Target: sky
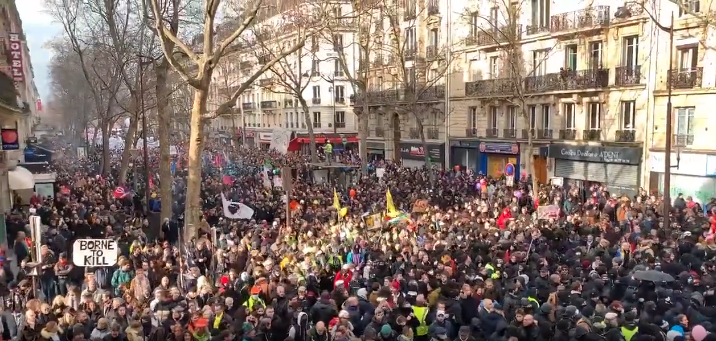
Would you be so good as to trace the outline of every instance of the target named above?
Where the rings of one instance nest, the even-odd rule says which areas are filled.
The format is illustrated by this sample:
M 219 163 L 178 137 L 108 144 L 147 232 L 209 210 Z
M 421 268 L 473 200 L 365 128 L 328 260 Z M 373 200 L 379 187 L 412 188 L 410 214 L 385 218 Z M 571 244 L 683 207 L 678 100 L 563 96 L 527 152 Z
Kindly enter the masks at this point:
M 52 17 L 45 10 L 45 0 L 16 0 L 16 5 L 20 14 L 22 21 L 23 30 L 27 38 L 32 63 L 34 71 L 34 80 L 43 101 L 48 102 L 50 95 L 49 64 L 52 52 L 47 49 L 43 48 L 43 44 L 62 32 L 62 28 L 61 24 L 54 22 Z

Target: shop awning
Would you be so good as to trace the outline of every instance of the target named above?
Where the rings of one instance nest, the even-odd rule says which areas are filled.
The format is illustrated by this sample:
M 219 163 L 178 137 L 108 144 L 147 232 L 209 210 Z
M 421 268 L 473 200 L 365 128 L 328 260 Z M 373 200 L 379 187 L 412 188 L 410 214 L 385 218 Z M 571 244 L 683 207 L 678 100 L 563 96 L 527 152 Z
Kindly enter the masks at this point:
M 322 144 L 327 142 L 325 141 L 329 141 L 334 144 L 342 143 L 343 141 L 341 137 L 316 137 L 316 143 Z M 358 143 L 360 139 L 356 136 L 348 136 L 344 139 L 346 139 L 348 143 Z M 299 143 L 310 143 L 310 138 L 306 137 L 302 137 L 297 139 Z
M 8 172 L 9 182 L 9 186 L 11 190 L 15 190 L 34 189 L 35 183 L 33 174 L 29 170 L 21 166 L 17 166 Z

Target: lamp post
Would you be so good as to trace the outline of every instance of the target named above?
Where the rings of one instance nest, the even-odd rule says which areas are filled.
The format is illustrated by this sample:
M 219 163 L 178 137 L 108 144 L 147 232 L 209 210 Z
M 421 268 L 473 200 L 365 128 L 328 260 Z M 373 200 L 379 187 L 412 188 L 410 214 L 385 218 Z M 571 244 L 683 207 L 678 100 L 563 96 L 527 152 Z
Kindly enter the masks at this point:
M 144 66 L 152 64 L 155 60 L 151 57 L 143 56 L 138 54 L 137 56 L 139 61 L 139 73 L 140 71 L 139 80 L 139 89 L 140 103 L 142 115 L 143 143 L 143 152 L 144 174 L 146 183 L 145 188 L 145 211 L 148 215 L 150 212 L 149 204 L 151 195 L 150 182 L 150 174 L 148 162 L 148 132 L 145 107 L 144 102 Z
M 667 79 L 667 98 L 665 135 L 664 172 L 664 202 L 662 215 L 664 220 L 664 228 L 670 227 L 670 214 L 671 204 L 670 189 L 671 167 L 679 168 L 680 152 L 681 151 L 677 150 L 677 160 L 676 165 L 672 166 L 671 160 L 672 148 L 673 113 L 672 102 L 672 85 L 673 77 L 672 73 L 674 49 L 674 16 L 672 11 L 670 19 L 670 26 L 665 26 L 661 24 L 644 8 L 642 4 L 633 3 L 632 5 L 641 6 L 642 10 L 646 11 L 654 25 L 662 31 L 669 33 L 669 63 Z M 626 5 L 618 8 L 614 16 L 619 19 L 625 19 L 632 16 L 632 10 Z

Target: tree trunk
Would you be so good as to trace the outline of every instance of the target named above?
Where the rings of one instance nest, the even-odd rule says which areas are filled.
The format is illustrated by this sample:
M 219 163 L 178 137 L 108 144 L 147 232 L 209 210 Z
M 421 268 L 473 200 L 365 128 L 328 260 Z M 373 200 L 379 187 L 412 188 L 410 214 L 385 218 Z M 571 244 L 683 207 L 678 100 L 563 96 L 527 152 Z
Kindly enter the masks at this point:
M 313 123 L 308 105 L 304 98 L 301 96 L 299 96 L 299 101 L 301 105 L 304 112 L 304 119 L 306 123 L 307 127 L 307 131 L 309 136 L 309 145 L 311 156 L 311 163 L 317 163 L 318 161 L 317 148 L 315 139 L 315 135 L 313 129 Z
M 111 166 L 110 167 L 111 159 L 110 161 L 109 140 L 111 122 L 102 122 L 102 145 L 103 149 L 102 154 L 102 167 L 101 174 L 106 177 L 106 175 L 110 174 L 110 170 Z
M 208 84 L 201 89 L 195 89 L 190 120 L 190 138 L 189 142 L 188 171 L 187 192 L 185 214 L 185 226 L 184 237 L 187 241 L 197 236 L 200 220 L 202 213 L 201 193 L 202 177 L 202 161 L 201 156 L 203 149 L 203 115 L 206 111 L 208 91 Z M 211 75 L 205 76 L 210 79 Z
M 130 161 L 132 158 L 131 151 L 135 144 L 134 143 L 138 127 L 138 120 L 136 114 L 130 121 L 130 126 L 129 126 L 125 136 L 124 143 L 125 147 L 122 153 L 120 168 L 119 173 L 118 180 L 120 184 L 124 184 L 127 179 L 127 174 L 129 166 Z M 136 99 L 131 100 L 136 102 Z
M 361 160 L 361 166 L 363 172 L 367 171 L 367 166 L 368 162 L 367 143 L 369 135 L 369 110 L 368 101 L 363 100 L 363 109 L 362 113 L 358 117 L 358 122 L 359 148 L 359 156 Z M 365 90 L 360 92 L 365 93 Z
M 169 96 L 167 86 L 167 78 L 168 62 L 165 60 L 157 66 L 155 70 L 156 76 L 156 89 L 158 120 L 160 129 L 158 129 L 160 152 L 159 174 L 160 178 L 160 195 L 162 203 L 161 208 L 161 219 L 162 223 L 166 219 L 171 219 L 172 215 L 173 199 L 172 186 L 173 180 L 173 176 L 171 172 L 171 163 L 169 133 L 170 121 L 170 113 L 168 109 L 169 103 Z

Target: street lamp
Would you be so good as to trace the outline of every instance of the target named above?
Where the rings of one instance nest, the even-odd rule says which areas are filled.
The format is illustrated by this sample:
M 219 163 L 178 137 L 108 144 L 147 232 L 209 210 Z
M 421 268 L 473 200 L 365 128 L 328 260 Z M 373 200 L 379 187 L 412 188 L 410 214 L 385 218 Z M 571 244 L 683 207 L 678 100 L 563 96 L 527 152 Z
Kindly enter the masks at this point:
M 671 206 L 670 189 L 671 168 L 678 168 L 680 161 L 680 144 L 677 140 L 677 161 L 675 166 L 671 164 L 673 118 L 672 99 L 672 81 L 673 77 L 672 72 L 674 48 L 674 16 L 671 12 L 670 25 L 668 27 L 661 24 L 643 6 L 643 4 L 632 3 L 630 4 L 640 6 L 649 16 L 654 25 L 662 31 L 669 33 L 669 64 L 667 82 L 667 99 L 665 135 L 666 135 L 665 143 L 664 168 L 664 203 L 663 207 L 664 227 L 669 229 L 670 223 L 670 210 Z M 620 6 L 615 13 L 616 19 L 627 19 L 633 16 L 632 9 L 627 3 L 623 6 Z

